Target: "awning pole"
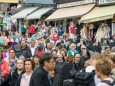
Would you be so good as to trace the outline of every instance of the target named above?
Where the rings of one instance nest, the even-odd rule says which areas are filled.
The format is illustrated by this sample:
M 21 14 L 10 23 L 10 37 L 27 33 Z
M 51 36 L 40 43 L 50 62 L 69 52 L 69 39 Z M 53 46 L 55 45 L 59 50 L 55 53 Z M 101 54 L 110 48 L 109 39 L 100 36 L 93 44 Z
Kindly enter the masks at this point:
M 21 37 L 22 33 L 21 27 L 22 25 L 22 21 L 23 20 L 19 19 L 19 34 Z

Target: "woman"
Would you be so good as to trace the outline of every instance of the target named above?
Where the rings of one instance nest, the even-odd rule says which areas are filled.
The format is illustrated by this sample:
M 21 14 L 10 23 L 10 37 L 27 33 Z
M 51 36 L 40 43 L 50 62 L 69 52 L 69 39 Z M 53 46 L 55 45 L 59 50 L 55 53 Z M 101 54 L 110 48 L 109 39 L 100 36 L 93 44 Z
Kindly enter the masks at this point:
M 34 55 L 33 58 L 33 60 L 35 64 L 35 70 L 38 66 L 39 68 L 39 63 L 40 55 Z
M 53 84 L 53 86 L 62 86 L 63 82 L 62 83 L 63 72 L 63 68 L 66 63 L 63 59 L 64 58 L 62 54 L 59 53 L 57 57 L 57 61 L 54 69 L 55 73 Z
M 10 69 L 7 62 L 3 59 L 3 56 L 0 50 L 0 64 L 1 70 L 0 68 L 1 76 L 2 80 L 4 80 L 10 72 Z
M 68 52 L 67 50 L 68 55 L 73 55 L 74 57 L 77 53 L 78 55 L 78 50 L 74 50 L 76 49 L 76 46 L 73 42 L 72 44 L 70 44 Z
M 72 78 L 70 72 L 71 69 L 73 68 L 74 56 L 70 55 L 66 57 L 66 62 L 68 63 L 64 65 L 63 70 L 63 80 L 70 79 Z
M 67 55 L 67 52 L 65 48 L 62 48 L 60 51 L 60 52 L 65 58 L 63 59 L 66 59 Z
M 10 34 L 9 33 L 8 37 L 5 42 L 5 45 L 8 45 L 9 42 L 12 42 L 13 44 L 14 41 Z
M 15 86 L 29 86 L 31 76 L 33 72 L 35 64 L 34 64 L 33 60 L 29 59 L 27 59 L 24 61 L 25 73 L 23 74 L 19 77 Z
M 23 59 L 18 59 L 16 62 L 16 70 L 11 72 L 5 79 L 1 86 L 10 86 L 8 85 L 12 86 L 15 86 L 17 80 L 19 75 L 24 73 L 24 63 Z M 9 83 L 10 83 L 10 84 L 9 85 Z
M 0 44 L 4 44 L 7 38 L 8 37 L 6 37 L 4 32 L 1 32 L 0 35 Z

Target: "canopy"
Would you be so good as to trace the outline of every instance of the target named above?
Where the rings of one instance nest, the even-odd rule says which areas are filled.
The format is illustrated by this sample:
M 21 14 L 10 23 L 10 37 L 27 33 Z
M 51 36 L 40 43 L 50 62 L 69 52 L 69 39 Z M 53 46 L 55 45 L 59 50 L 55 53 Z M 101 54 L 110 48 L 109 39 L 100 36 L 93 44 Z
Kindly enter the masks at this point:
M 108 19 L 112 19 L 115 12 L 115 5 L 111 6 L 107 6 L 101 7 L 96 7 L 91 11 L 87 14 L 80 18 L 82 19 L 79 20 L 80 24 L 82 22 L 83 23 L 87 23 L 99 21 Z
M 38 7 L 28 7 L 26 8 L 21 11 L 17 13 L 12 16 L 10 17 L 14 19 L 19 19 L 24 18 L 29 14 L 35 11 Z
M 38 19 L 44 14 L 50 10 L 52 9 L 52 7 L 49 7 L 45 8 L 41 8 L 31 14 L 26 17 L 26 19 Z
M 88 4 L 86 5 L 77 6 L 73 7 L 63 8 L 58 9 L 45 20 L 47 20 L 51 21 L 56 20 L 61 20 L 65 18 L 66 19 L 78 17 L 80 17 L 90 11 L 95 5 L 96 4 Z
M 21 0 L 0 0 L 0 3 L 17 3 Z

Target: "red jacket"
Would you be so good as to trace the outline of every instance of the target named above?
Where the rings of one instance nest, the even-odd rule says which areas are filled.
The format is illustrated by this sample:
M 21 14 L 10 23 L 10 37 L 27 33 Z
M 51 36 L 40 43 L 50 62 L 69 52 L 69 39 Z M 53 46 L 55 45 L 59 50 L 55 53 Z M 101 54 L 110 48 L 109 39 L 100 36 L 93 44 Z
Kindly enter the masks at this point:
M 10 69 L 7 62 L 3 59 L 2 58 L 2 63 L 1 68 L 2 76 L 3 80 L 10 72 Z
M 44 54 L 43 53 L 43 51 L 38 51 L 36 52 L 35 53 L 35 54 L 40 55 Z
M 33 25 L 29 27 L 28 32 L 30 33 L 34 33 L 35 29 L 35 27 Z

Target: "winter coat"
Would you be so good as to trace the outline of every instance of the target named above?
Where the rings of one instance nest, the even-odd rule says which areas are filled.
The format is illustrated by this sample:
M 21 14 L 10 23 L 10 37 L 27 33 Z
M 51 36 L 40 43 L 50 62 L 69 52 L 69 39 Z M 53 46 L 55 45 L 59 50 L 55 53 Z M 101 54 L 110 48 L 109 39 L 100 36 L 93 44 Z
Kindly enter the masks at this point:
M 3 59 L 2 60 L 1 70 L 3 80 L 10 72 L 10 69 L 7 62 Z
M 1 86 L 15 86 L 17 80 L 19 75 L 17 72 L 17 70 L 16 70 L 14 71 L 13 71 L 6 77 Z M 25 72 L 23 71 L 21 74 L 23 74 Z

